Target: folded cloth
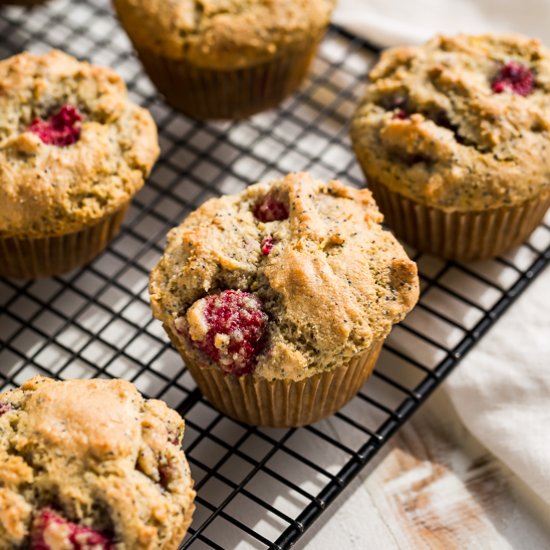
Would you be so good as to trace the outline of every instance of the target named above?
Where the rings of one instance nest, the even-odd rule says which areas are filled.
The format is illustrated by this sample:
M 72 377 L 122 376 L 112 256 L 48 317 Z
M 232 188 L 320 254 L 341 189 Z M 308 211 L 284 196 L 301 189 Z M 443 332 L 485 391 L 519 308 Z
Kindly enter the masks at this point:
M 474 435 L 550 505 L 550 271 L 545 271 L 467 356 L 446 382 L 446 389 L 462 421 Z
M 373 43 L 384 47 L 405 44 L 413 44 L 422 43 L 437 33 L 452 34 L 461 32 L 476 34 L 487 32 L 518 32 L 541 39 L 545 44 L 550 45 L 550 0 L 417 0 L 413 2 L 409 0 L 340 0 L 333 18 L 333 22 Z

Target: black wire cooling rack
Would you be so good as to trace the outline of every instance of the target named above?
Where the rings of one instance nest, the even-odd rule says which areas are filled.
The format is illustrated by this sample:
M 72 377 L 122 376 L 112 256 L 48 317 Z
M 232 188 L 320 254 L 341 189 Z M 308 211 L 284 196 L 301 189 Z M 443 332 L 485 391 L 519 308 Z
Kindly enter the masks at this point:
M 417 309 L 390 335 L 374 374 L 355 400 L 330 419 L 305 428 L 284 430 L 250 428 L 224 417 L 203 400 L 177 354 L 171 348 L 159 323 L 153 320 L 148 305 L 148 273 L 161 254 L 167 231 L 208 197 L 239 190 L 251 183 L 296 170 L 309 170 L 322 179 L 336 176 L 355 186 L 364 182 L 351 154 L 347 136 L 347 126 L 376 50 L 335 28 L 330 31 L 315 62 L 312 74 L 299 93 L 276 110 L 239 123 L 200 124 L 174 112 L 162 102 L 141 70 L 106 0 L 56 0 L 36 9 L 8 8 L 0 9 L 0 58 L 25 50 L 39 52 L 55 47 L 117 70 L 127 81 L 132 98 L 150 109 L 159 127 L 162 155 L 148 183 L 134 201 L 122 231 L 105 253 L 85 268 L 61 277 L 33 282 L 0 280 L 0 389 L 13 387 L 37 372 L 59 378 L 122 377 L 134 382 L 147 396 L 164 399 L 184 415 L 188 424 L 184 443 L 198 491 L 196 516 L 182 548 L 288 548 L 293 544 L 423 402 L 466 353 L 550 260 L 550 227 L 543 224 L 523 247 L 498 260 L 465 265 L 442 261 L 410 251 L 420 267 L 423 294 Z

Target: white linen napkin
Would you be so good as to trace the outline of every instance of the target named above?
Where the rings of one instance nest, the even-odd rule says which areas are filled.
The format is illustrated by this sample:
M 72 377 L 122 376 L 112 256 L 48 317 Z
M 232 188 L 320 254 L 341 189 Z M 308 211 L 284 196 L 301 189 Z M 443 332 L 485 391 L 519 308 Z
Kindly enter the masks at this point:
M 472 433 L 550 505 L 550 272 L 545 272 L 491 330 L 457 368 L 446 384 L 448 394 L 463 422 Z M 395 0 L 342 0 L 334 16 L 334 22 L 380 46 L 420 43 L 439 33 L 480 33 L 488 31 L 514 31 L 537 37 L 550 46 L 550 0 Z
M 474 34 L 492 31 L 508 32 L 513 31 L 539 38 L 550 46 L 550 0 L 355 0 L 341 0 L 333 17 L 333 22 L 366 39 L 377 45 L 386 46 L 421 43 L 438 33 L 455 34 L 459 32 Z
M 446 390 L 462 421 L 477 438 L 550 505 L 550 271 L 546 270 L 532 285 L 467 356 L 446 382 Z

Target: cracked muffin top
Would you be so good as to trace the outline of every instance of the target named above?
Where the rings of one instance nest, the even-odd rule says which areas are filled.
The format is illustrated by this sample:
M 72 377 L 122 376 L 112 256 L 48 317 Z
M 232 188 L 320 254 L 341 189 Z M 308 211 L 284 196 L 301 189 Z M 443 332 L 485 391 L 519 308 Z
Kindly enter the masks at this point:
M 337 0 L 114 0 L 117 13 L 136 45 L 172 59 L 185 59 L 198 66 L 222 69 L 252 65 L 275 57 L 280 49 L 309 40 L 326 27 Z
M 119 76 L 111 70 L 81 62 L 59 51 L 54 50 L 44 55 L 25 53 L 0 61 L 0 237 L 17 236 L 37 237 L 63 234 L 78 230 L 97 221 L 121 207 L 141 188 L 159 153 L 156 128 L 149 113 L 128 100 L 125 84 Z
M 0 394 L 0 548 L 7 550 L 25 549 L 36 550 L 132 550 L 145 549 L 171 550 L 178 547 L 191 520 L 194 496 L 188 464 L 180 447 L 184 426 L 180 416 L 160 401 L 143 399 L 132 384 L 121 380 L 76 380 L 60 382 L 36 376 L 17 389 Z
M 239 375 L 251 374 L 269 379 L 286 378 L 297 380 L 345 364 L 356 355 L 369 349 L 372 343 L 387 336 L 393 324 L 399 322 L 418 300 L 418 280 L 416 267 L 393 236 L 381 227 L 382 218 L 369 191 L 349 188 L 336 181 L 324 183 L 305 173 L 295 173 L 270 183 L 253 185 L 238 195 L 209 200 L 169 234 L 165 253 L 151 274 L 150 290 L 153 312 L 181 342 L 187 356 L 200 363 L 221 368 L 224 372 Z
M 351 132 L 354 148 L 368 177 L 421 203 L 453 211 L 481 210 L 518 204 L 550 189 L 550 51 L 535 40 L 516 35 L 494 35 L 476 36 L 460 35 L 453 37 L 440 36 L 419 47 L 400 47 L 386 51 L 371 72 L 366 94 L 354 117 Z

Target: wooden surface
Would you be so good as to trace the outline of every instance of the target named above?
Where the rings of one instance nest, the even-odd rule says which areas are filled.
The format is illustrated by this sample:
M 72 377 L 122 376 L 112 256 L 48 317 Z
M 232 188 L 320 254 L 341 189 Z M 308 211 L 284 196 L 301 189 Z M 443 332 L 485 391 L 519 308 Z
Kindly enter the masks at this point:
M 443 389 L 438 391 L 423 408 L 389 443 L 382 453 L 345 492 L 297 546 L 309 550 L 332 550 L 339 548 L 386 550 L 391 549 L 516 549 L 527 550 L 550 549 L 550 512 L 543 502 L 469 434 L 460 422 Z

